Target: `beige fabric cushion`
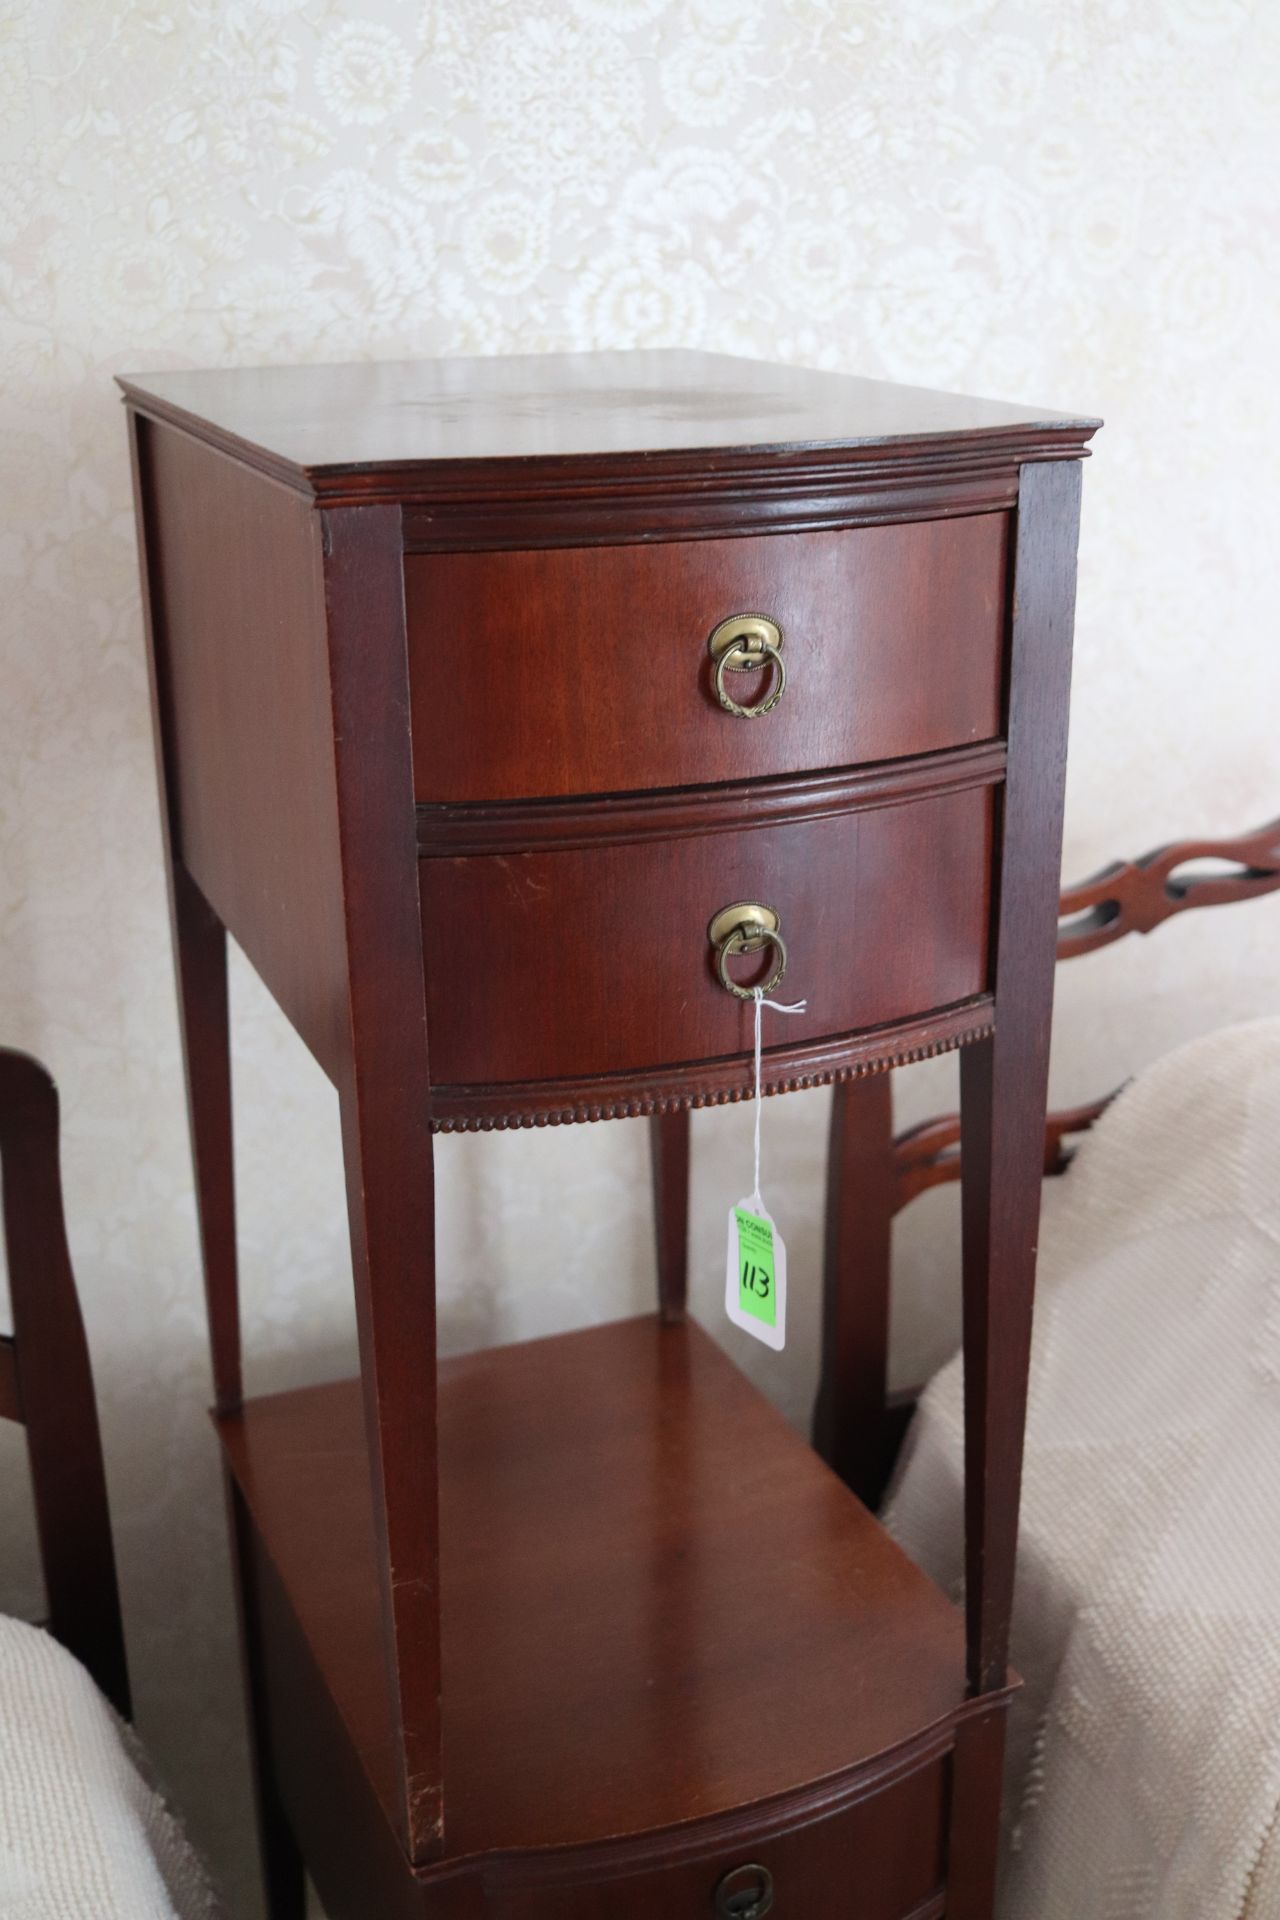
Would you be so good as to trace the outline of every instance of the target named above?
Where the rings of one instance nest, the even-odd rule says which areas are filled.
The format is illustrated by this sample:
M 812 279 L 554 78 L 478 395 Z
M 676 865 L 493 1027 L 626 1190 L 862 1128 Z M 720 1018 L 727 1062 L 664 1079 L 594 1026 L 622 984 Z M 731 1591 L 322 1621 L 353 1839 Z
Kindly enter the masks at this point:
M 1280 1021 L 1265 1021 L 1198 1040 L 1145 1072 L 1106 1113 L 1065 1178 L 1046 1185 L 1012 1659 L 1027 1681 L 1011 1730 L 1003 1920 L 1278 1920 L 1280 1898 Z M 958 1358 L 929 1385 L 887 1515 L 892 1532 L 947 1590 L 961 1592 L 962 1384 Z
M 42 1630 L 0 1615 L 0 1920 L 220 1920 L 221 1913 L 201 1864 L 144 1772 L 136 1743 L 79 1663 Z

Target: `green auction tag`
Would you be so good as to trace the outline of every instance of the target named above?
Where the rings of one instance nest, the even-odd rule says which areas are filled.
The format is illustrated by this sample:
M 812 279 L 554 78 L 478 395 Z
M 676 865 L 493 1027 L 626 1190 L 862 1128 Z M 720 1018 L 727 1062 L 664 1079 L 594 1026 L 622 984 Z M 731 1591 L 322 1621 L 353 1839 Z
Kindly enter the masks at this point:
M 731 1322 L 777 1352 L 785 1346 L 786 1280 L 786 1248 L 761 1197 L 762 1009 L 766 1005 L 776 1012 L 791 1015 L 803 1014 L 808 1006 L 805 1000 L 789 1005 L 765 999 L 761 988 L 751 994 L 754 1001 L 754 1180 L 751 1194 L 729 1210 L 725 1278 L 725 1311 Z
M 771 1223 L 739 1206 L 734 1211 L 737 1228 L 738 1305 L 742 1313 L 751 1314 L 773 1328 L 777 1322 L 777 1296 L 774 1254 L 774 1231 Z
M 725 1278 L 725 1310 L 731 1322 L 777 1352 L 785 1345 L 786 1275 L 786 1249 L 778 1230 L 763 1203 L 754 1194 L 729 1210 Z

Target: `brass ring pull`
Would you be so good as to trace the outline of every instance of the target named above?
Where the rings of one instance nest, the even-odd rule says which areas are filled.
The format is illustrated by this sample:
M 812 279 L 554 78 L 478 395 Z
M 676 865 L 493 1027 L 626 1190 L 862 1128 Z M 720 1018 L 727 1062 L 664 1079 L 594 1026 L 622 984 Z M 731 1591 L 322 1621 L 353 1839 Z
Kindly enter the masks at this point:
M 777 647 L 771 642 L 765 642 L 759 658 L 736 657 L 732 652 L 723 653 L 717 661 L 714 674 L 714 685 L 719 702 L 726 711 L 739 717 L 752 718 L 764 716 L 775 708 L 785 691 L 787 681 L 785 661 Z M 739 670 L 760 665 L 761 661 L 774 663 L 777 669 L 776 680 L 772 693 L 753 707 L 746 707 L 734 701 L 725 690 L 724 677 L 726 670 Z
M 714 1897 L 715 1911 L 722 1920 L 763 1920 L 774 1908 L 773 1878 L 767 1868 L 755 1863 L 750 1863 L 725 1874 L 717 1885 Z
M 754 903 L 736 903 L 719 911 L 713 918 L 708 929 L 708 935 L 716 951 L 716 972 L 721 985 L 738 999 L 751 1000 L 756 989 L 740 987 L 728 974 L 728 959 L 743 954 L 756 953 L 770 946 L 774 951 L 776 964 L 760 990 L 769 994 L 776 988 L 785 972 L 788 961 L 788 951 L 779 927 L 779 917 L 774 909 Z
M 786 690 L 787 672 L 782 652 L 783 634 L 777 623 L 762 614 L 734 615 L 719 624 L 710 637 L 709 650 L 715 663 L 713 680 L 717 699 L 724 710 L 738 717 L 750 718 L 761 717 L 775 708 Z M 758 670 L 762 668 L 775 668 L 773 690 L 754 706 L 744 706 L 733 700 L 725 688 L 726 672 Z

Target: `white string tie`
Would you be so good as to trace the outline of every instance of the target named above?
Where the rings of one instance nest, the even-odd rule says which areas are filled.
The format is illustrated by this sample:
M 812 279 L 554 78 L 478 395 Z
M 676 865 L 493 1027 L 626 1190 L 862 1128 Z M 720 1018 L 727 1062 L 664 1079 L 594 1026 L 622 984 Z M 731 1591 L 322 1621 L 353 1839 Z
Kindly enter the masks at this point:
M 766 1006 L 775 1011 L 789 1016 L 807 1012 L 807 999 L 788 1004 L 765 998 L 763 989 L 758 987 L 751 992 L 754 1003 L 754 1178 L 751 1208 L 756 1212 L 763 1208 L 760 1186 L 762 1090 L 762 1008 Z

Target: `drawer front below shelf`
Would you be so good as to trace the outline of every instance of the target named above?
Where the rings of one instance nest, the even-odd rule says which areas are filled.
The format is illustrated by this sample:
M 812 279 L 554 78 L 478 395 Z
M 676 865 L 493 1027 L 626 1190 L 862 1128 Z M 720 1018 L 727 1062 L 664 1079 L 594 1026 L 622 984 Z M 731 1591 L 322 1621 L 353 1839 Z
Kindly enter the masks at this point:
M 416 796 L 422 802 L 462 802 L 674 788 L 832 768 L 918 755 L 996 737 L 1000 732 L 1009 516 L 995 514 L 825 532 L 584 549 L 408 555 L 405 565 Z M 722 621 L 743 614 L 765 615 L 782 629 L 787 689 L 772 711 L 747 719 L 724 710 L 713 689 L 709 640 Z M 738 706 L 753 707 L 769 696 L 773 669 L 727 672 L 724 691 Z
M 840 1813 L 768 1837 L 742 1838 L 681 1864 L 555 1887 L 502 1890 L 488 1905 L 494 1920 L 719 1920 L 734 1909 L 727 1900 L 717 1905 L 717 1890 L 731 1874 L 745 1899 L 768 1882 L 771 1920 L 920 1920 L 942 1913 L 946 1763 L 937 1762 Z
M 992 787 L 979 786 L 839 815 L 729 831 L 563 848 L 432 857 L 422 862 L 421 879 L 432 1078 L 441 1087 L 470 1087 L 615 1074 L 736 1056 L 752 1048 L 752 1007 L 720 986 L 707 927 L 719 909 L 743 901 L 775 909 L 790 957 L 778 996 L 809 1003 L 800 1016 L 766 1016 L 765 1047 L 788 1047 L 908 1020 L 986 992 L 994 809 Z M 772 960 L 769 952 L 730 968 L 744 986 L 763 979 Z

